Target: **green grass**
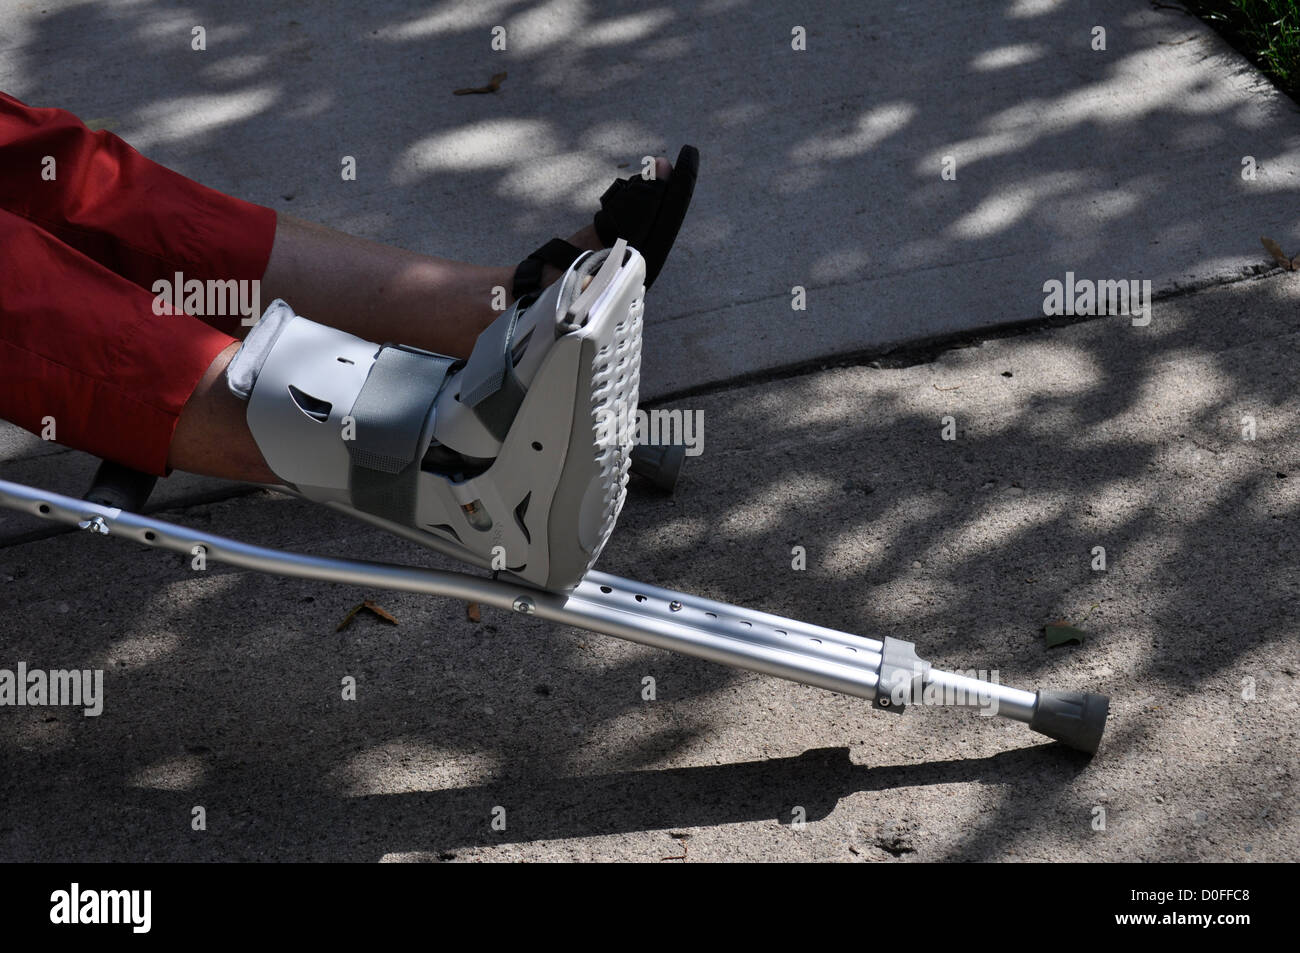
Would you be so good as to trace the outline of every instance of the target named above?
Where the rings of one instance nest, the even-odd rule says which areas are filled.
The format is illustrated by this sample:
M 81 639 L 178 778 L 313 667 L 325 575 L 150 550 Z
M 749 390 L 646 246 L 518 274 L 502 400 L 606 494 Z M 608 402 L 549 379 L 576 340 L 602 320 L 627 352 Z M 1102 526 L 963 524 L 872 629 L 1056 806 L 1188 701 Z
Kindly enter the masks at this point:
M 1300 11 L 1295 0 L 1184 0 L 1184 6 L 1219 30 L 1237 48 L 1254 61 L 1280 88 L 1300 100 Z

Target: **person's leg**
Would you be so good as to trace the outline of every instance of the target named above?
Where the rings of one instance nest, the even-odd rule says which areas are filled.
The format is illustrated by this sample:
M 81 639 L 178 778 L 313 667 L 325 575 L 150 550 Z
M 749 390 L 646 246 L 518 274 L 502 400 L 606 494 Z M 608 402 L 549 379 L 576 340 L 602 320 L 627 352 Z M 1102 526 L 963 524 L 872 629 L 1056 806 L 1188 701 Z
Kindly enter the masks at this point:
M 479 333 L 499 315 L 493 303 L 510 304 L 515 266 L 478 266 L 419 254 L 362 239 L 330 228 L 281 214 L 262 286 L 264 302 L 282 297 L 298 314 L 369 340 L 407 344 L 455 357 L 468 356 Z M 569 237 L 571 245 L 596 251 L 603 246 L 593 225 L 588 225 Z M 546 264 L 542 277 L 544 287 L 559 279 L 562 271 Z M 667 158 L 658 158 L 656 175 L 668 180 L 672 168 Z M 504 298 L 495 293 L 498 287 L 505 290 Z
M 25 218 L 0 210 L 0 252 L 6 263 L 4 280 L 0 284 L 0 416 L 49 439 L 149 473 L 163 474 L 171 467 L 240 480 L 274 482 L 245 423 L 242 407 L 219 376 L 238 344 L 233 338 L 186 314 L 155 314 L 153 295 L 70 247 Z
M 93 132 L 65 110 L 34 108 L 0 92 L 0 248 L 8 265 L 0 290 L 0 416 L 37 433 L 49 431 L 42 421 L 53 420 L 57 442 L 157 475 L 176 468 L 240 481 L 275 482 L 246 426 L 243 404 L 227 391 L 222 374 L 246 329 L 238 316 L 155 315 L 153 285 L 159 279 L 258 280 L 266 269 L 276 230 L 276 212 L 212 190 L 145 158 L 111 132 Z
M 468 357 L 479 334 L 501 313 L 493 308 L 497 287 L 505 289 L 504 303 L 509 304 L 515 266 L 480 266 L 427 256 L 353 236 L 319 224 L 280 214 L 261 287 L 264 304 L 281 297 L 299 314 L 370 341 L 406 344 L 454 357 Z M 253 443 L 243 419 L 245 406 L 224 387 L 224 371 L 238 348 L 232 346 L 218 355 L 182 412 L 173 439 L 169 466 L 201 473 L 261 473 L 234 478 L 276 483 Z M 589 225 L 570 236 L 569 241 L 580 248 L 596 250 L 603 246 L 594 227 Z M 559 279 L 562 272 L 547 264 L 541 277 L 545 286 Z M 672 173 L 667 158 L 658 158 L 656 174 L 666 180 Z M 249 329 L 242 325 L 222 328 L 241 339 Z M 223 450 L 227 444 L 238 450 L 233 457 Z
M 239 341 L 232 341 L 210 364 L 179 414 L 168 450 L 168 468 L 246 482 L 276 484 L 281 482 L 267 465 L 248 427 L 246 420 L 246 404 L 229 391 L 224 372 L 239 348 Z
M 507 305 L 515 266 L 476 266 L 415 254 L 292 218 L 211 190 L 143 157 L 111 132 L 93 132 L 64 110 L 32 108 L 0 92 L 0 207 L 33 222 L 49 235 L 145 290 L 179 272 L 189 281 L 262 280 L 262 303 L 279 296 L 308 318 L 378 342 L 404 343 L 456 357 L 468 356 L 480 331 L 499 314 L 493 309 L 494 287 L 505 287 Z M 229 343 L 249 331 L 242 314 L 198 315 L 229 338 L 212 358 L 174 422 L 175 440 L 166 467 L 265 483 L 272 478 L 246 429 L 243 405 L 225 390 L 223 373 L 235 350 Z M 569 238 L 575 246 L 594 249 L 602 246 L 594 228 L 588 225 Z M 71 445 L 117 460 L 129 460 L 135 451 L 94 450 L 92 442 Z M 542 282 L 556 281 L 561 272 L 547 265 Z M 659 159 L 657 173 L 663 179 L 671 173 L 667 159 Z M 95 333 L 108 334 L 106 310 Z M 135 397 L 150 401 L 147 383 Z M 11 318 L 0 310 L 0 325 Z
M 360 238 L 216 192 L 146 158 L 109 131 L 90 132 L 76 116 L 63 110 L 34 108 L 0 92 L 0 207 L 32 220 L 74 248 L 146 289 L 181 272 L 186 280 L 261 280 L 261 304 L 280 297 L 309 319 L 376 341 L 404 343 L 456 357 L 467 357 L 479 333 L 500 313 L 493 309 L 495 287 L 504 287 L 509 305 L 515 265 L 481 266 L 423 255 Z M 240 314 L 196 315 L 233 337 L 242 338 L 249 328 Z M 602 248 L 594 227 L 587 225 L 568 239 L 580 248 Z M 561 272 L 547 265 L 542 275 L 545 284 L 558 279 Z M 671 165 L 661 157 L 656 174 L 669 177 Z M 55 161 L 53 180 L 45 178 L 49 157 Z
M 147 291 L 160 279 L 172 284 L 178 271 L 185 281 L 259 280 L 266 269 L 276 231 L 276 214 L 272 209 L 246 202 L 204 186 L 141 155 L 118 136 L 106 131 L 91 132 L 76 116 L 64 110 L 32 107 L 0 92 L 0 208 L 27 219 L 68 246 Z M 230 335 L 241 316 L 212 316 L 207 322 Z
M 327 227 L 281 214 L 262 286 L 264 303 L 280 298 L 307 318 L 373 341 L 407 344 L 454 357 L 468 357 L 478 334 L 500 314 L 493 302 L 509 305 L 514 266 L 479 266 L 428 256 L 363 239 Z M 569 239 L 580 247 L 597 249 L 602 246 L 590 226 Z M 543 279 L 551 282 L 560 276 L 554 269 Z M 499 287 L 506 289 L 504 300 L 494 292 Z

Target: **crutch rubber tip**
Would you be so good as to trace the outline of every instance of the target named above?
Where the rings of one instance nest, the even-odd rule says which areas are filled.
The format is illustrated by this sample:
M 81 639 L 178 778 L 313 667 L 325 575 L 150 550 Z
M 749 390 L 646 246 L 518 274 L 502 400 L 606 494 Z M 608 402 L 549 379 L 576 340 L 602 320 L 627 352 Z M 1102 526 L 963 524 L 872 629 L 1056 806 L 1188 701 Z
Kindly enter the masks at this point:
M 631 473 L 646 480 L 665 493 L 672 493 L 679 478 L 685 455 L 685 447 L 680 445 L 655 446 L 651 445 L 636 445 L 631 452 Z
M 1105 727 L 1109 706 L 1109 696 L 1091 693 L 1052 691 L 1039 691 L 1034 712 L 1029 724 L 1031 729 L 1055 739 L 1075 749 L 1091 754 L 1097 751 Z

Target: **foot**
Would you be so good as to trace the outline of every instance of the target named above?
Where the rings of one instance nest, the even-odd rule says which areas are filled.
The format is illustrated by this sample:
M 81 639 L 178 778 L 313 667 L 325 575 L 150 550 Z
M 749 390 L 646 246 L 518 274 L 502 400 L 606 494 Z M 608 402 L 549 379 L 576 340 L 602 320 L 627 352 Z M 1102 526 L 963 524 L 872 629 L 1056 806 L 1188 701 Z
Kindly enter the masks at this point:
M 584 250 L 599 250 L 604 247 L 593 224 L 589 224 L 566 239 L 572 244 Z M 660 156 L 655 159 L 655 178 L 667 181 L 670 177 L 672 172 L 672 165 L 666 157 Z M 565 271 L 549 264 L 543 265 L 542 278 L 543 287 L 548 286 L 561 277 Z

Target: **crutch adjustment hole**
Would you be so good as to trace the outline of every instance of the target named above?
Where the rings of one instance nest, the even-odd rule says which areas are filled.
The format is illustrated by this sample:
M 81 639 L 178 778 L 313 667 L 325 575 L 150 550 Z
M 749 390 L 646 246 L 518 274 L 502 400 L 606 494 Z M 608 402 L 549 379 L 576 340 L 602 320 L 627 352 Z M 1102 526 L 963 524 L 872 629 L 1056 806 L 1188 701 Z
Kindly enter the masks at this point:
M 144 536 L 145 540 L 152 542 L 156 539 L 156 534 L 152 531 L 145 531 Z
M 534 450 L 539 452 L 543 450 L 543 445 L 537 441 L 533 441 L 531 445 Z
M 648 597 L 642 594 L 636 594 L 635 599 L 638 603 L 642 603 L 646 602 Z
M 43 503 L 39 505 L 38 509 L 41 514 L 46 514 L 50 513 L 50 508 L 48 504 Z
M 601 592 L 607 594 L 612 593 L 612 588 L 605 585 L 599 587 Z

